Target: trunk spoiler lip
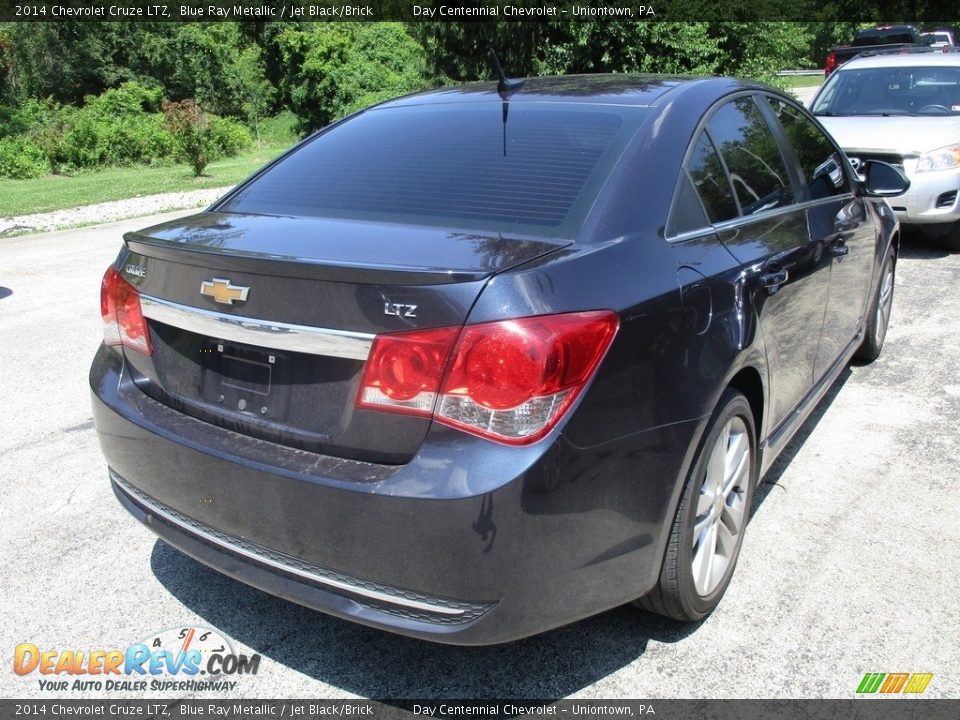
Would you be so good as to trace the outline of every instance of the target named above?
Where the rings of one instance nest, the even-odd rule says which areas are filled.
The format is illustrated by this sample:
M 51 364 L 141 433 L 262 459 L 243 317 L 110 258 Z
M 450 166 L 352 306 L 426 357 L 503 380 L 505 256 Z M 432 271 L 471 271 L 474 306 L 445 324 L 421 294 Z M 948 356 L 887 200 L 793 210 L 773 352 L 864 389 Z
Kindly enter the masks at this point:
M 489 277 L 494 271 L 473 271 L 414 268 L 399 266 L 326 262 L 312 259 L 242 251 L 225 252 L 185 246 L 142 236 L 128 236 L 124 240 L 130 250 L 147 257 L 217 270 L 231 270 L 261 274 L 265 272 L 264 262 L 269 263 L 270 273 L 292 278 L 390 285 L 428 285 L 478 281 Z M 552 252 L 560 248 L 558 246 L 547 251 Z
M 293 278 L 385 285 L 433 285 L 480 281 L 569 247 L 575 243 L 570 239 L 517 237 L 500 233 L 476 233 L 477 237 L 486 237 L 503 242 L 524 243 L 529 250 L 505 261 L 499 266 L 450 268 L 400 264 L 387 261 L 371 261 L 355 262 L 259 251 L 237 248 L 224 248 L 163 238 L 151 234 L 157 231 L 169 232 L 169 224 L 124 234 L 124 244 L 130 250 L 149 258 L 220 270 L 231 270 L 261 274 L 267 272 Z

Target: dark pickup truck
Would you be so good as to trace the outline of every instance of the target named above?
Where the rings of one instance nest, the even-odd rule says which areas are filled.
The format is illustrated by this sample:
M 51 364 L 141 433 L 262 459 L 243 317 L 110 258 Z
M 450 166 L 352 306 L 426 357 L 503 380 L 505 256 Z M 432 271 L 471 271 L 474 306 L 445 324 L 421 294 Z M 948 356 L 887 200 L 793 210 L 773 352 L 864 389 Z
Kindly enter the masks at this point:
M 909 25 L 894 25 L 866 29 L 859 32 L 851 44 L 834 48 L 828 55 L 825 62 L 825 77 L 829 76 L 831 72 L 860 53 L 867 51 L 876 52 L 891 51 L 919 47 L 926 47 L 930 45 L 930 39 L 923 37 L 918 29 Z

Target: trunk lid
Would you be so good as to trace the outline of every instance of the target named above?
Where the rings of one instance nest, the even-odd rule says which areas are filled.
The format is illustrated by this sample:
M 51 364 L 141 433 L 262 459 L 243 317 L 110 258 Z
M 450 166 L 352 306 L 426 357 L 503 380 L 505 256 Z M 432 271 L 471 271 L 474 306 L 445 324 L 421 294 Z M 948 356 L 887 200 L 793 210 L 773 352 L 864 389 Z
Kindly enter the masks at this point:
M 126 248 L 118 269 L 139 290 L 153 345 L 151 357 L 124 351 L 139 386 L 155 399 L 193 416 L 243 434 L 315 452 L 373 462 L 404 463 L 418 450 L 431 420 L 355 408 L 355 401 L 365 360 L 375 334 L 462 324 L 489 277 L 569 245 L 570 241 L 505 237 L 500 234 L 344 220 L 206 212 L 125 235 Z

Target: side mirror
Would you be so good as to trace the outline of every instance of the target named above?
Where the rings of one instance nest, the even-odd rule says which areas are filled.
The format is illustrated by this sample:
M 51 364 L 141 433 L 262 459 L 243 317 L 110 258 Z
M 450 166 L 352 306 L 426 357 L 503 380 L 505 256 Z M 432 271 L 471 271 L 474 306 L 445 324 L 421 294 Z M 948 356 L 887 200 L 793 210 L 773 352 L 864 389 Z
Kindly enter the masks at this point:
M 899 169 L 887 163 L 876 160 L 867 160 L 858 169 L 864 179 L 864 188 L 867 194 L 874 197 L 893 197 L 901 195 L 909 189 L 910 181 Z

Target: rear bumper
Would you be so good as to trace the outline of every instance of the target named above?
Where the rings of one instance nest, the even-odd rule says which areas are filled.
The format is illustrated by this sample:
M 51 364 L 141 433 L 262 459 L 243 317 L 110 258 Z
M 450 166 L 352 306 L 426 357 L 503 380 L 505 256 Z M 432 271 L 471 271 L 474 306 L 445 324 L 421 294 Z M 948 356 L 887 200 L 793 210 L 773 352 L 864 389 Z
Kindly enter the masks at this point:
M 593 449 L 573 448 L 561 434 L 528 448 L 508 448 L 441 427 L 432 429 L 422 451 L 406 466 L 375 465 L 322 456 L 263 442 L 185 416 L 145 396 L 123 373 L 123 360 L 115 353 L 101 347 L 91 370 L 94 418 L 120 504 L 163 539 L 198 560 L 234 578 L 300 604 L 364 624 L 435 641 L 468 645 L 504 642 L 540 632 L 622 604 L 647 592 L 656 581 L 674 505 L 676 482 L 693 423 L 652 430 Z

